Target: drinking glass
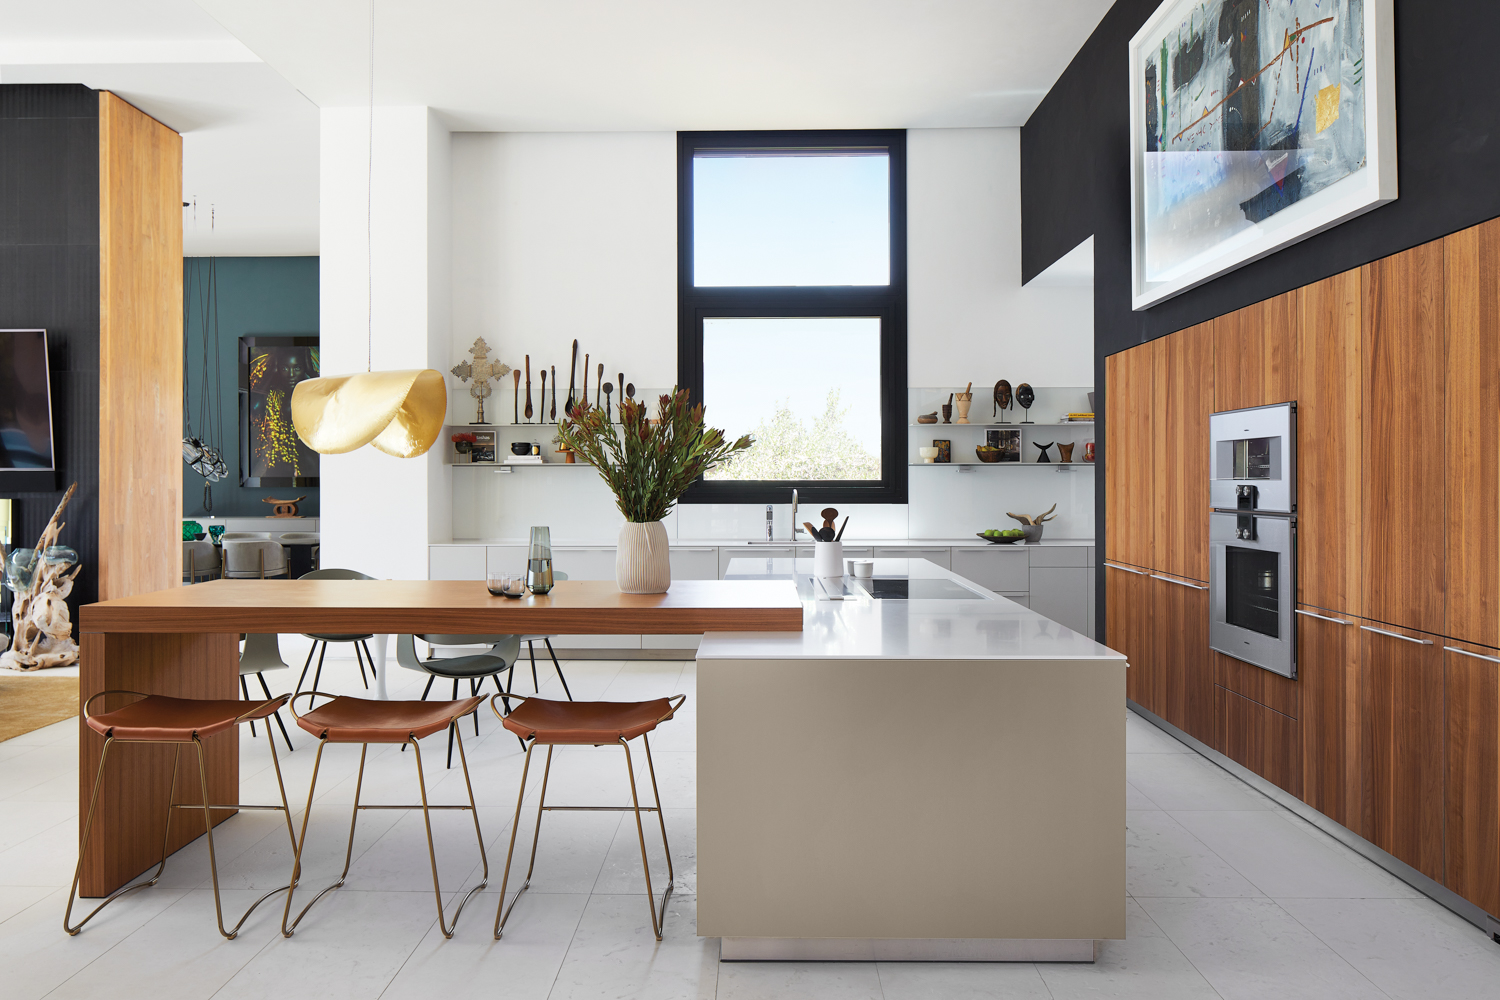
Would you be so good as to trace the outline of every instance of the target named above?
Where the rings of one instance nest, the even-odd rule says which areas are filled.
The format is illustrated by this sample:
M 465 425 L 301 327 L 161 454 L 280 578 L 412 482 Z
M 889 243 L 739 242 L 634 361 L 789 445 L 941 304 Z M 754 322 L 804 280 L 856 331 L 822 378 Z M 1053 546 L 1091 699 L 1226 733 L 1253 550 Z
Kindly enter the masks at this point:
M 503 596 L 511 598 L 519 598 L 525 594 L 525 581 L 523 576 L 513 572 L 497 570 L 490 570 L 487 574 L 487 588 L 491 596 Z
M 534 595 L 545 595 L 553 588 L 553 570 L 549 528 L 544 526 L 531 527 L 527 571 L 527 584 Z

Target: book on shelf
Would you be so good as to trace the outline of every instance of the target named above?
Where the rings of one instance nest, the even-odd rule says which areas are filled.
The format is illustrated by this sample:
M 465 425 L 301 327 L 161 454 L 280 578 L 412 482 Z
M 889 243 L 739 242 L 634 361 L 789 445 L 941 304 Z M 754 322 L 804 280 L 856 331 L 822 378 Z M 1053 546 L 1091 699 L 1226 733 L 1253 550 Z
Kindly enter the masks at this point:
M 505 458 L 504 464 L 511 465 L 540 465 L 545 464 L 542 457 L 538 455 L 534 455 L 516 456 L 512 455 Z
M 1069 412 L 1064 417 L 1064 422 L 1083 421 L 1093 421 L 1096 415 L 1092 412 Z

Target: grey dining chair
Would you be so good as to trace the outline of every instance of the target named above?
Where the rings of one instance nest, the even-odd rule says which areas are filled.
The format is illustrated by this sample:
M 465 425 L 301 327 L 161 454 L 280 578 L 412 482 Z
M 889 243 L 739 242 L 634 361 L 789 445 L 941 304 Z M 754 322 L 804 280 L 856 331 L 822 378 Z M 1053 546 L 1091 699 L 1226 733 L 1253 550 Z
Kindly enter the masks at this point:
M 221 563 L 219 550 L 209 541 L 184 540 L 182 544 L 183 550 L 183 572 L 182 579 L 184 583 L 191 584 L 202 580 L 218 578 L 221 574 Z
M 437 678 L 453 680 L 453 697 L 457 700 L 460 680 L 469 680 L 472 696 L 477 693 L 485 678 L 492 678 L 502 698 L 509 694 L 500 682 L 498 674 L 513 670 L 519 656 L 521 637 L 517 635 L 427 634 L 415 637 L 410 634 L 399 634 L 397 640 L 397 662 L 402 667 L 427 674 L 428 680 L 421 697 L 425 702 Z M 421 660 L 417 655 L 414 639 L 419 637 L 433 647 L 447 646 L 489 645 L 489 649 L 481 653 L 452 657 L 430 656 Z M 450 731 L 448 754 L 448 768 L 452 763 L 453 739 Z M 478 721 L 476 717 L 475 730 L 478 735 Z
M 273 697 L 263 675 L 266 671 L 291 669 L 280 655 L 278 635 L 274 634 L 242 634 L 243 646 L 240 653 L 239 671 L 242 690 L 245 700 L 251 700 L 246 676 L 255 675 L 268 701 Z M 294 750 L 278 708 L 271 716 L 276 722 L 290 751 Z M 253 720 L 250 725 L 252 737 L 256 735 Z M 267 724 L 268 739 L 273 737 Z
M 366 643 L 374 634 L 304 633 L 304 636 L 313 640 L 294 693 L 300 693 L 314 655 L 318 658 L 312 690 L 320 690 L 321 671 L 329 643 L 349 643 L 353 646 L 363 685 L 366 690 L 370 687 L 364 670 L 368 662 L 371 674 L 375 673 L 375 661 Z M 314 570 L 300 576 L 300 580 L 374 580 L 371 576 L 349 569 L 332 568 Z
M 224 576 L 231 579 L 263 579 L 287 576 L 286 552 L 279 543 L 268 539 L 238 539 L 226 538 L 223 543 Z
M 550 642 L 551 634 L 520 635 L 520 641 L 526 643 L 530 661 L 534 692 L 539 692 L 538 678 L 534 645 L 535 641 L 543 641 L 547 651 L 554 665 L 555 671 L 563 687 L 569 701 L 573 700 L 566 680 L 555 652 Z M 553 578 L 555 582 L 570 579 L 565 572 L 554 571 Z M 508 690 L 513 690 L 513 673 L 507 686 Z

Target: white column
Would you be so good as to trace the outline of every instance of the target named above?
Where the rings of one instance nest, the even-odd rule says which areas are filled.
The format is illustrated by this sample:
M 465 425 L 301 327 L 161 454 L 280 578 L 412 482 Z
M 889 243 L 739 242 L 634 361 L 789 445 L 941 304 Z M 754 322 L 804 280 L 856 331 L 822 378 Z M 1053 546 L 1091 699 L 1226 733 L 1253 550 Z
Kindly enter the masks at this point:
M 427 107 L 377 107 L 373 117 L 373 170 L 370 155 L 371 116 L 367 108 L 326 108 L 321 111 L 320 176 L 321 322 L 321 372 L 328 376 L 373 370 L 434 368 L 445 373 L 450 364 L 449 134 Z M 443 465 L 443 437 L 429 452 L 416 459 L 396 459 L 367 446 L 349 454 L 321 456 L 321 565 L 356 569 L 380 578 L 426 579 L 428 541 L 448 541 L 451 535 L 451 470 Z

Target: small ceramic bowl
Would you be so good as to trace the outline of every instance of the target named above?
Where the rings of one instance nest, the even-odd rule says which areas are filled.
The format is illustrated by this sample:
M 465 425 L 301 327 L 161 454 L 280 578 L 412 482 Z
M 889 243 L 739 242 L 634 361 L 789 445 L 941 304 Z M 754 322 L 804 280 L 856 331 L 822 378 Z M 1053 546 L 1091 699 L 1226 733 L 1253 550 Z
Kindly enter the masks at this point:
M 976 447 L 976 453 L 980 461 L 986 463 L 999 463 L 1002 452 L 1001 448 L 981 445 Z
M 530 442 L 525 442 L 517 441 L 511 443 L 510 447 L 513 455 L 520 456 L 530 455 L 532 451 L 532 446 Z
M 934 463 L 939 451 L 938 447 L 925 446 L 919 448 L 919 454 L 925 463 L 930 464 Z

